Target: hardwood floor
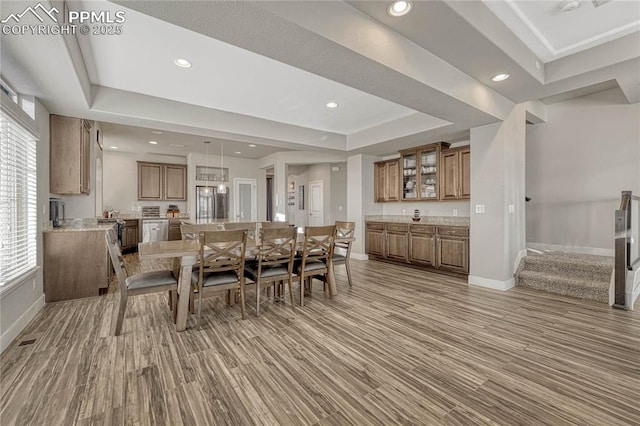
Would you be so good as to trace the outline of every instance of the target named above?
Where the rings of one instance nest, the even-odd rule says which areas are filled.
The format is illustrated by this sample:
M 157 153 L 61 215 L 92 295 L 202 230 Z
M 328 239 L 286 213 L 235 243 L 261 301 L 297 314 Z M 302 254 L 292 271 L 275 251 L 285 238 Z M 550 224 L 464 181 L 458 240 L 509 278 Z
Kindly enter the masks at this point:
M 304 307 L 292 311 L 288 304 L 264 303 L 259 319 L 254 316 L 252 296 L 247 299 L 247 320 L 242 322 L 238 306 L 228 308 L 218 299 L 205 299 L 201 331 L 195 328 L 195 317 L 190 315 L 187 332 L 175 333 L 165 295 L 147 295 L 130 299 L 121 337 L 112 336 L 119 294 L 47 305 L 1 358 L 0 424 L 82 424 L 233 424 L 333 425 L 344 424 L 430 424 L 458 425 L 481 424 L 590 424 L 597 425 L 640 424 L 640 313 L 613 310 L 600 304 L 518 288 L 503 292 L 468 287 L 463 280 L 372 261 L 352 260 L 353 288 L 348 288 L 344 267 L 337 270 L 339 294 L 333 301 L 325 298 L 318 284 Z M 131 270 L 150 267 L 133 263 Z M 33 344 L 17 345 L 34 338 Z

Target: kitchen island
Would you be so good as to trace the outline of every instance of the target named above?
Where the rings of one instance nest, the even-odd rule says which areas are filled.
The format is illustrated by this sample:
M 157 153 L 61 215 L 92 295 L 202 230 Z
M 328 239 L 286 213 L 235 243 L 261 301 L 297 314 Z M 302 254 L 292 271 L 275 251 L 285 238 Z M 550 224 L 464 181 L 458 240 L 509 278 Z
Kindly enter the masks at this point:
M 44 253 L 44 285 L 45 299 L 46 303 L 96 296 L 108 287 L 111 275 L 111 268 L 106 245 L 105 234 L 117 225 L 113 223 L 98 223 L 94 218 L 81 220 L 65 221 L 61 227 L 43 229 Z

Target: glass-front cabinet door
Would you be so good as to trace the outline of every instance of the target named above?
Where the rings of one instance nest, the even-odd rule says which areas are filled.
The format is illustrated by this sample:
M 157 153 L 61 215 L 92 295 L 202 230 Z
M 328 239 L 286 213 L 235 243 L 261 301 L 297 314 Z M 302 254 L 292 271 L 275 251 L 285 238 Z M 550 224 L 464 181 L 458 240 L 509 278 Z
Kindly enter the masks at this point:
M 419 166 L 417 151 L 412 152 L 414 153 L 404 153 L 402 156 L 402 200 L 413 200 L 417 199 L 419 194 L 418 190 Z
M 420 151 L 420 162 L 419 166 L 420 182 L 419 189 L 420 187 L 420 192 L 418 195 L 420 199 L 437 199 L 438 195 L 437 188 L 437 171 L 437 163 L 438 153 L 436 148 L 424 151 Z

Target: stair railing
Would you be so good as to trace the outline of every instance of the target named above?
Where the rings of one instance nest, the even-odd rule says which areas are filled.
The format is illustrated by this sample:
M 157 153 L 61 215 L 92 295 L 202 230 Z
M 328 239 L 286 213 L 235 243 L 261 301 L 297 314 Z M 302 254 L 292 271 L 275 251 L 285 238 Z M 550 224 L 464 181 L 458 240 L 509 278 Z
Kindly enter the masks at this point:
M 627 282 L 627 271 L 632 270 L 635 266 L 640 265 L 639 235 L 640 227 L 640 197 L 633 195 L 631 191 L 622 191 L 620 209 L 615 211 L 615 273 L 614 277 L 615 283 L 615 292 L 614 307 L 621 309 L 628 309 L 626 298 L 626 294 L 632 294 L 632 290 L 633 282 Z

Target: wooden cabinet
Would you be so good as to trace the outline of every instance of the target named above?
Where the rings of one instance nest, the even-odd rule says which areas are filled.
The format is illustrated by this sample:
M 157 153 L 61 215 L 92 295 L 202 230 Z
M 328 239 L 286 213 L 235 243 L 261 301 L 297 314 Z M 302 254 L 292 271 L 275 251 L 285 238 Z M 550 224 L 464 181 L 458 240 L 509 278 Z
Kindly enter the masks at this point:
M 186 165 L 180 165 L 156 163 L 138 162 L 138 199 L 142 201 L 155 200 L 160 201 L 164 200 L 171 201 L 182 201 L 186 200 L 186 183 L 187 179 L 186 172 Z
M 468 273 L 469 269 L 468 262 L 469 255 L 468 254 L 469 249 L 468 228 L 458 227 L 438 227 L 438 231 L 436 247 L 436 267 L 462 273 Z
M 384 244 L 385 239 L 384 234 L 384 223 L 367 222 L 366 231 L 366 249 L 367 253 L 372 255 L 377 256 L 383 257 L 385 253 L 384 250 L 385 245 Z
M 366 229 L 366 251 L 371 257 L 403 262 L 418 266 L 422 266 L 465 274 L 469 273 L 469 228 L 464 226 L 438 226 L 422 224 L 408 224 L 373 222 L 367 222 Z
M 406 262 L 408 259 L 408 225 L 404 224 L 386 224 L 386 257 L 392 259 Z
M 449 146 L 447 143 L 441 142 L 401 151 L 401 165 L 402 181 L 401 200 L 406 201 L 417 201 L 438 200 L 439 188 L 439 163 L 441 150 Z
M 179 219 L 170 219 L 169 222 L 169 226 L 168 237 L 169 241 L 180 240 L 181 240 L 182 236 L 181 235 L 181 225 L 182 221 Z
M 440 177 L 441 184 L 440 187 L 440 200 L 466 199 L 470 198 L 470 149 L 468 146 L 462 148 L 442 151 L 440 155 L 441 170 Z
M 91 124 L 86 120 L 78 118 L 50 115 L 50 192 L 56 194 L 90 194 L 90 179 L 91 157 L 90 152 L 91 142 L 90 138 Z
M 126 221 L 122 230 L 122 251 L 137 250 L 138 243 L 140 242 L 140 228 L 138 219 L 124 220 Z
M 435 227 L 428 225 L 410 225 L 409 244 L 409 262 L 414 264 L 433 265 L 435 264 Z
M 374 189 L 376 202 L 399 201 L 400 197 L 400 182 L 399 178 L 400 168 L 399 158 L 394 160 L 391 160 L 375 163 L 375 187 Z
M 105 231 L 53 231 L 44 233 L 44 287 L 45 299 L 46 303 L 81 298 L 98 296 L 101 289 L 106 289 L 109 284 L 109 267 L 107 249 L 105 241 Z

